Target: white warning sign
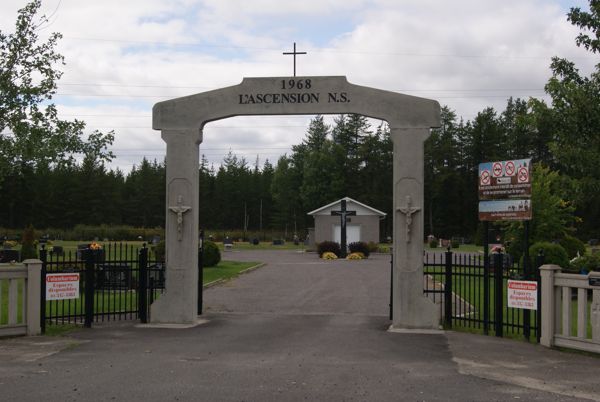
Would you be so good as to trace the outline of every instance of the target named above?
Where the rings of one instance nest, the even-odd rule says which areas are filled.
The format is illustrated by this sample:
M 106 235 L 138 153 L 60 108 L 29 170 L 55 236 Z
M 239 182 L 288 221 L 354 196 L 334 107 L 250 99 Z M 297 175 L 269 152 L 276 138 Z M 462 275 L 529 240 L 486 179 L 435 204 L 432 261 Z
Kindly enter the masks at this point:
M 533 310 L 537 310 L 537 295 L 538 283 L 535 281 L 508 280 L 507 295 L 508 307 Z
M 46 300 L 56 300 L 75 299 L 79 298 L 79 293 L 80 273 L 61 273 L 57 274 L 46 274 Z

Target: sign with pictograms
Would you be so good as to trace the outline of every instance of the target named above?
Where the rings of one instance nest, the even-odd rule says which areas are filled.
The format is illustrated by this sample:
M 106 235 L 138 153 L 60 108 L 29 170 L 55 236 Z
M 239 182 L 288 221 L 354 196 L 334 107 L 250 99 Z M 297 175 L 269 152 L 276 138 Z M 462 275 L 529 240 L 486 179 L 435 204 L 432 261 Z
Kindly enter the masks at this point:
M 491 184 L 490 170 L 483 170 L 480 174 L 480 185 L 483 186 L 487 186 Z
M 529 169 L 524 167 L 520 167 L 518 171 L 517 178 L 517 182 L 520 183 L 529 183 Z
M 515 172 L 515 166 L 514 161 L 507 161 L 505 165 L 505 170 L 504 168 L 505 174 L 505 176 L 513 176 Z
M 46 274 L 46 300 L 56 300 L 75 299 L 79 298 L 79 293 L 80 273 L 60 273 L 58 274 Z
M 531 159 L 515 160 L 491 162 L 479 164 L 479 200 L 523 199 L 531 197 L 531 183 L 530 179 Z
M 494 162 L 492 167 L 493 177 L 495 177 L 495 178 L 503 176 L 503 167 L 502 162 Z
M 535 281 L 508 280 L 507 289 L 507 295 L 508 307 L 533 310 L 537 310 L 537 297 L 538 283 Z

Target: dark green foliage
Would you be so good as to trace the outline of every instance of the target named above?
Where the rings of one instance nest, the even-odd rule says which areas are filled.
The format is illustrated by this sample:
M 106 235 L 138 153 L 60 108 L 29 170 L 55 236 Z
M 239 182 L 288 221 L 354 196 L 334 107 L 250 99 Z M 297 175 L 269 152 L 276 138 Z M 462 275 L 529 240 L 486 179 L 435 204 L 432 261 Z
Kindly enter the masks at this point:
M 434 238 L 429 241 L 429 247 L 432 248 L 437 248 L 439 244 L 437 239 Z
M 370 248 L 368 244 L 364 242 L 360 241 L 358 242 L 353 242 L 348 245 L 349 249 L 351 253 L 357 252 L 361 253 L 367 258 L 369 257 L 370 253 Z
M 341 249 L 339 243 L 331 241 L 326 241 L 319 243 L 317 246 L 317 251 L 320 257 L 326 252 L 331 252 L 335 254 L 338 258 L 341 254 Z
M 20 254 L 21 261 L 28 259 L 38 258 L 37 252 L 35 246 L 35 232 L 33 226 L 29 225 L 23 232 L 22 241 L 22 246 Z
M 459 248 L 460 244 L 460 242 L 456 240 L 452 240 L 451 243 L 451 247 L 454 248 Z
M 600 255 L 596 254 L 594 255 L 585 255 L 580 257 L 576 259 L 571 263 L 574 272 L 575 270 L 577 273 L 581 273 L 593 271 L 600 271 Z
M 584 255 L 586 251 L 585 244 L 580 240 L 570 235 L 566 235 L 563 239 L 561 239 L 559 243 L 566 251 L 569 259 L 574 259 L 577 255 L 582 256 Z
M 370 252 L 377 252 L 379 249 L 379 245 L 377 243 L 370 241 L 368 244 L 368 248 Z
M 544 258 L 544 264 L 554 264 L 559 266 L 565 269 L 569 269 L 570 265 L 569 259 L 566 250 L 560 245 L 555 243 L 547 242 L 537 242 L 530 247 L 529 251 L 531 267 L 535 267 L 536 259 L 540 251 L 543 250 Z
M 160 262 L 164 262 L 165 261 L 166 253 L 166 243 L 164 240 L 159 242 L 151 248 L 154 254 L 156 260 Z
M 221 260 L 221 255 L 220 251 L 218 247 L 214 242 L 210 241 L 204 241 L 203 248 L 203 267 L 212 267 L 217 265 Z

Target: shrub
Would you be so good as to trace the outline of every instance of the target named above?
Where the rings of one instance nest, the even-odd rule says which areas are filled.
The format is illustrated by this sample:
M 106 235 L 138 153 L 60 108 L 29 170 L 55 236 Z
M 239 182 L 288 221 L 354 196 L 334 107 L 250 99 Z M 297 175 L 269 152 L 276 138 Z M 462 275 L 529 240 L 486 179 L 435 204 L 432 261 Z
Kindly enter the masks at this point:
M 386 246 L 379 246 L 377 252 L 382 253 L 389 254 L 390 252 L 390 247 Z
M 349 244 L 349 247 L 350 253 L 362 253 L 365 258 L 368 258 L 370 254 L 370 249 L 367 243 L 359 241 L 360 242 L 353 242 Z
M 35 240 L 34 238 L 35 234 L 33 226 L 29 225 L 24 231 L 22 237 L 22 246 L 20 255 L 21 257 L 21 262 L 27 259 L 38 258 L 38 257 L 34 242 Z
M 600 271 L 600 255 L 585 255 L 575 259 L 571 264 L 574 271 L 579 273 L 583 273 L 593 271 Z
M 327 251 L 323 253 L 321 258 L 328 260 L 334 260 L 338 258 L 338 257 L 335 253 L 328 251 Z
M 165 260 L 165 252 L 166 254 L 165 247 L 165 242 L 164 240 L 157 243 L 157 244 L 152 247 L 156 261 L 160 262 L 164 262 Z
M 535 267 L 536 259 L 541 249 L 543 250 L 544 256 L 544 264 L 555 264 L 559 266 L 564 269 L 568 269 L 570 265 L 569 259 L 566 251 L 561 245 L 553 243 L 547 242 L 537 242 L 530 247 L 529 252 L 531 267 Z
M 218 247 L 214 242 L 210 241 L 204 241 L 203 250 L 203 267 L 209 267 L 216 266 L 221 260 L 221 255 L 220 251 Z
M 379 245 L 377 243 L 370 241 L 368 244 L 368 248 L 370 252 L 378 252 L 379 248 Z
M 583 256 L 586 250 L 585 245 L 583 242 L 575 237 L 569 235 L 565 235 L 564 239 L 561 239 L 559 243 L 566 251 L 569 259 L 573 259 L 578 256 L 576 255 Z
M 461 243 L 457 240 L 452 240 L 451 243 L 451 247 L 454 248 L 459 248 L 460 244 Z
M 431 239 L 429 243 L 429 247 L 432 248 L 437 248 L 439 243 L 437 239 Z
M 317 251 L 320 257 L 323 257 L 323 253 L 330 252 L 334 254 L 338 257 L 341 255 L 341 249 L 339 243 L 330 241 L 326 241 L 319 243 L 317 246 Z

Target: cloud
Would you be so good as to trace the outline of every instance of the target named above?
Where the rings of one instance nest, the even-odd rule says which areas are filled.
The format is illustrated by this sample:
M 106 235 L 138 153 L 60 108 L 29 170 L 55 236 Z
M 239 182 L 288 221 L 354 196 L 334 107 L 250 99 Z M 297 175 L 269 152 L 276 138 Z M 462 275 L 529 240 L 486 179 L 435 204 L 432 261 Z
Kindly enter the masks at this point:
M 59 5 L 48 28 L 40 32 L 41 37 L 55 30 L 64 34 L 59 49 L 67 59 L 56 102 L 64 116 L 80 116 L 91 128 L 116 129 L 115 147 L 118 157 L 113 166 L 127 170 L 143 156 L 161 159 L 165 149 L 159 134 L 150 128 L 151 105 L 162 100 L 237 84 L 246 76 L 284 76 L 292 74 L 291 58 L 282 55 L 294 41 L 308 54 L 298 58 L 298 75 L 346 75 L 352 83 L 436 99 L 456 110 L 458 115 L 470 119 L 488 105 L 502 111 L 508 97 L 543 96 L 543 87 L 549 77 L 550 58 L 556 54 L 576 61 L 583 73 L 589 73 L 598 59 L 573 44 L 578 30 L 566 21 L 567 2 L 544 0 L 457 0 L 452 2 L 428 0 L 309 0 L 300 2 L 217 0 L 140 0 L 92 2 L 45 0 L 42 11 L 50 16 Z M 253 164 L 256 154 L 272 161 L 302 140 L 310 117 L 283 116 L 271 117 L 235 118 L 207 125 L 203 146 L 211 162 L 219 163 L 230 148 Z M 5 0 L 0 3 L 0 28 L 4 33 L 12 31 L 17 10 L 25 1 Z M 583 5 L 581 0 L 575 0 L 573 6 Z

